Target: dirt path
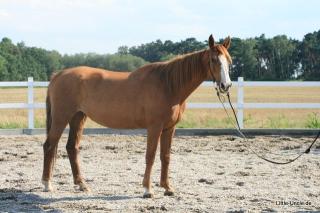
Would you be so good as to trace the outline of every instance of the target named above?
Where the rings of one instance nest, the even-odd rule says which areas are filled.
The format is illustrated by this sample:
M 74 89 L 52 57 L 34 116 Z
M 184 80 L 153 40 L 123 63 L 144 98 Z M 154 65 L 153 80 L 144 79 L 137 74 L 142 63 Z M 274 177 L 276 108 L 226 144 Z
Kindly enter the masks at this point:
M 233 211 L 276 211 L 283 212 L 303 210 L 320 210 L 320 155 L 315 153 L 320 152 L 320 144 L 318 143 L 316 151 L 304 156 L 295 163 L 284 166 L 275 165 L 265 162 L 248 152 L 239 138 L 230 136 L 218 137 L 176 137 L 173 145 L 170 177 L 176 192 L 175 197 L 167 197 L 163 195 L 164 190 L 159 187 L 160 163 L 158 152 L 152 175 L 155 194 L 155 199 L 142 199 L 143 188 L 141 184 L 145 166 L 144 157 L 146 138 L 142 136 L 123 136 L 109 135 L 107 136 L 84 136 L 82 144 L 81 156 L 82 170 L 86 179 L 92 190 L 90 194 L 79 192 L 73 184 L 70 166 L 65 147 L 66 139 L 65 135 L 59 145 L 58 157 L 54 172 L 53 185 L 56 190 L 52 193 L 42 192 L 41 178 L 43 153 L 41 148 L 45 136 L 0 136 L 0 212 L 18 212 L 22 211 L 39 212 L 104 212 L 108 211 L 123 212 L 144 212 L 148 211 L 159 212 L 165 211 L 172 212 L 210 212 Z M 261 151 L 263 147 L 268 147 L 267 151 L 275 152 L 284 154 L 296 152 L 300 145 L 312 140 L 308 138 L 276 137 L 257 137 L 251 140 L 258 145 L 257 151 Z

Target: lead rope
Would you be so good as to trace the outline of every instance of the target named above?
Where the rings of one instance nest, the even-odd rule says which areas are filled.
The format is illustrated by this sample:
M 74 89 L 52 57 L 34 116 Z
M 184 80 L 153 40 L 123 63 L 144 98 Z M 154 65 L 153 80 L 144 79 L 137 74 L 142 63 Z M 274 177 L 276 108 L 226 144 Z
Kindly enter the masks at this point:
M 209 72 L 212 78 L 212 81 L 216 90 L 218 98 L 222 105 L 224 110 L 227 114 L 228 118 L 233 124 L 238 133 L 240 134 L 245 142 L 249 142 L 246 136 L 242 133 L 237 116 L 236 115 L 234 108 L 231 102 L 229 92 L 227 92 L 227 96 L 229 104 L 232 110 L 236 123 L 236 125 L 234 121 L 229 114 L 224 104 L 224 102 L 221 98 L 221 96 L 216 84 L 213 72 L 213 64 L 212 59 L 211 50 L 209 50 L 209 66 L 210 72 Z M 310 145 L 305 151 L 301 153 L 296 157 L 287 161 L 283 162 L 278 161 L 270 160 L 262 156 L 252 149 L 248 144 L 244 143 L 246 148 L 247 148 L 258 157 L 268 162 L 275 164 L 283 165 L 291 163 L 295 161 L 300 158 L 303 154 L 305 154 L 309 153 L 313 145 L 317 140 L 320 136 L 320 132 L 319 130 L 318 134 Z M 223 98 L 225 101 L 224 97 Z
M 225 100 L 222 100 L 220 93 L 216 87 L 217 92 L 217 96 L 223 107 L 223 108 L 227 115 L 229 120 L 232 122 L 235 127 L 237 131 L 242 137 L 244 141 L 249 142 L 246 136 L 245 136 L 241 130 L 238 119 L 236 115 L 235 110 L 230 99 L 230 95 L 228 91 L 227 95 L 228 101 L 233 113 L 236 122 L 236 126 L 234 120 L 232 119 L 225 106 L 224 101 Z M 259 154 L 249 146 L 246 144 L 245 143 L 246 148 L 250 149 L 256 156 L 268 162 L 275 164 L 283 165 L 291 163 L 295 161 L 300 158 L 303 154 L 306 154 L 310 152 L 311 148 L 315 142 L 316 142 L 320 135 L 320 131 L 319 130 L 318 134 L 310 145 L 305 151 L 301 153 L 296 157 L 287 161 L 283 162 L 271 160 L 264 157 Z

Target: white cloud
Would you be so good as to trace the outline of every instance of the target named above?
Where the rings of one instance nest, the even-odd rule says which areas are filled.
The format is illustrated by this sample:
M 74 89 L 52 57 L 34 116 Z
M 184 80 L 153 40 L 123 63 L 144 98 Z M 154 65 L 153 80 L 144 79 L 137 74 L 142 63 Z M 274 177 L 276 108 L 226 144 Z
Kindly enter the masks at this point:
M 0 18 L 8 18 L 9 17 L 9 13 L 5 10 L 0 10 Z

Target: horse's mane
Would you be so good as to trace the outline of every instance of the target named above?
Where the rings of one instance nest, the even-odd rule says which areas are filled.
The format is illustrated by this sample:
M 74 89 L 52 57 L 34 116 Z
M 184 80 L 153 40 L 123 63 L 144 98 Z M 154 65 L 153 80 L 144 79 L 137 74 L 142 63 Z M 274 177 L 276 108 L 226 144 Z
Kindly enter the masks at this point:
M 203 50 L 195 52 L 175 57 L 171 60 L 164 62 L 157 63 L 153 70 L 160 72 L 161 79 L 165 82 L 170 92 L 174 92 L 181 89 L 186 83 L 196 79 L 202 78 L 206 75 L 206 71 L 203 66 L 202 59 L 203 61 L 203 56 L 207 50 Z

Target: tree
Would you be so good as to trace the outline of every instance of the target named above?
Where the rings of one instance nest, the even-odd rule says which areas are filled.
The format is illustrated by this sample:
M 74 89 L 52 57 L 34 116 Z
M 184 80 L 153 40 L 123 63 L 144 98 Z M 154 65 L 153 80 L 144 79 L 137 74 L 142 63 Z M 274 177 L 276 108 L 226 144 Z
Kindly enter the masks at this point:
M 309 33 L 305 35 L 303 40 L 300 45 L 300 51 L 299 56 L 301 57 L 302 73 L 301 78 L 307 80 L 320 80 L 320 29 L 319 31 L 311 33 Z
M 261 37 L 255 38 L 257 42 L 256 48 L 258 52 L 257 53 L 257 57 L 259 62 L 259 66 L 257 67 L 259 75 L 257 77 L 258 79 L 263 80 L 285 80 L 294 79 L 295 74 L 299 67 L 298 48 L 298 41 L 289 39 L 284 35 L 276 36 L 271 39 L 266 39 L 264 35 L 259 36 Z
M 2 56 L 0 54 L 0 80 L 4 80 L 9 78 L 9 74 L 7 68 L 7 63 L 6 59 Z
M 160 61 L 161 57 L 162 57 L 168 53 L 165 51 L 164 50 L 164 46 L 161 40 L 159 40 L 159 39 L 154 42 L 143 44 L 137 47 L 136 46 L 129 48 L 129 53 L 135 56 L 140 57 L 147 61 L 152 62 Z
M 22 74 L 20 71 L 22 66 L 21 65 L 21 53 L 18 47 L 14 45 L 10 39 L 5 37 L 6 38 L 3 38 L 0 44 L 0 55 L 5 59 L 6 63 L 5 62 L 7 73 L 7 75 L 1 77 L 5 77 L 5 78 L 0 80 L 21 80 L 22 78 Z
M 120 46 L 118 49 L 117 53 L 121 55 L 125 55 L 129 53 L 129 49 L 128 46 Z
M 179 55 L 184 54 L 203 49 L 207 46 L 207 44 L 196 40 L 195 38 L 188 38 L 185 40 L 183 40 L 179 42 L 173 42 L 167 39 L 164 43 L 160 40 L 159 39 L 154 42 L 143 44 L 139 46 L 136 46 L 129 48 L 129 53 L 136 56 L 140 57 L 147 61 L 151 62 L 155 62 L 168 59 L 170 56 L 175 55 Z
M 80 66 L 84 65 L 94 67 L 101 68 L 109 70 L 122 71 L 132 71 L 147 63 L 147 62 L 142 59 L 142 58 L 128 54 L 108 54 L 102 55 L 93 53 L 89 53 L 87 54 L 64 55 L 62 59 L 63 68 L 67 68 L 71 67 Z
M 11 40 L 7 38 L 3 38 L 0 43 L 1 69 L 0 80 L 26 80 L 28 76 L 33 76 L 35 80 L 47 80 L 53 71 L 61 68 L 60 58 L 61 58 L 60 54 L 55 51 L 48 51 L 44 49 L 33 47 L 27 47 L 24 42 L 20 42 L 16 45 L 13 44 Z
M 271 41 L 271 45 L 272 51 L 270 56 L 272 60 L 269 60 L 272 62 L 271 66 L 275 77 L 276 78 L 272 80 L 281 80 L 292 79 L 294 75 L 294 73 L 298 65 L 297 66 L 296 59 L 297 57 L 296 44 L 293 40 L 289 39 L 284 35 L 280 36 L 275 36 Z
M 198 41 L 194 38 L 189 38 L 175 42 L 168 40 L 163 42 L 159 39 L 155 41 L 131 47 L 125 46 L 119 46 L 117 54 L 80 53 L 72 55 L 62 55 L 55 51 L 49 51 L 41 48 L 29 47 L 23 42 L 15 44 L 8 38 L 4 36 L 0 43 L 0 80 L 13 80 L 18 81 L 27 79 L 27 77 L 32 76 L 37 80 L 48 80 L 52 72 L 66 68 L 84 65 L 118 71 L 131 71 L 140 67 L 149 62 L 164 61 L 169 60 L 178 55 L 187 53 L 207 48 L 207 41 Z M 319 31 L 306 34 L 302 41 L 291 39 L 284 35 L 276 36 L 272 38 L 266 38 L 264 34 L 258 37 L 245 39 L 236 38 L 232 38 L 232 44 L 229 52 L 233 59 L 233 63 L 231 69 L 231 77 L 235 78 L 239 76 L 243 76 L 249 80 L 287 80 L 299 78 L 305 80 L 320 80 L 320 29 Z M 219 43 L 223 42 L 222 38 Z
M 174 52 L 173 53 L 177 55 L 180 54 L 184 54 L 192 52 L 203 49 L 207 47 L 207 43 L 206 42 L 202 42 L 198 41 L 194 38 L 188 38 L 185 40 L 183 40 L 179 42 L 177 42 L 173 45 L 175 48 Z
M 251 80 L 256 79 L 259 73 L 257 73 L 258 62 L 257 57 L 256 42 L 254 39 L 250 39 L 242 40 L 239 38 L 232 38 L 232 44 L 229 51 L 232 57 L 233 63 L 232 62 L 231 73 L 231 78 L 235 78 L 239 76 L 243 76 L 246 79 Z
M 109 55 L 107 59 L 109 63 L 108 65 L 108 69 L 118 71 L 132 71 L 142 66 L 148 62 L 145 61 L 141 58 L 128 54 L 127 55 L 113 54 L 114 55 Z

